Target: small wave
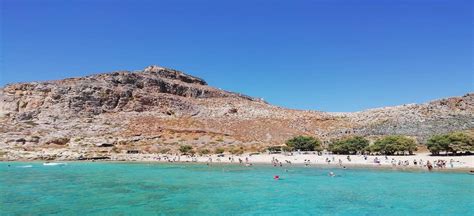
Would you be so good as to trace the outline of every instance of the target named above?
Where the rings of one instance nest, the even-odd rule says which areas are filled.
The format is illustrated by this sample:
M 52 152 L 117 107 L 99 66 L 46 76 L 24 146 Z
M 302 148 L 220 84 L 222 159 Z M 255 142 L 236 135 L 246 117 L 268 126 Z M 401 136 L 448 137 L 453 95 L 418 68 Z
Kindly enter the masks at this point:
M 44 166 L 64 166 L 68 164 L 65 163 L 43 163 Z
M 22 166 L 16 166 L 19 168 L 31 168 L 34 166 L 30 165 L 26 165 Z

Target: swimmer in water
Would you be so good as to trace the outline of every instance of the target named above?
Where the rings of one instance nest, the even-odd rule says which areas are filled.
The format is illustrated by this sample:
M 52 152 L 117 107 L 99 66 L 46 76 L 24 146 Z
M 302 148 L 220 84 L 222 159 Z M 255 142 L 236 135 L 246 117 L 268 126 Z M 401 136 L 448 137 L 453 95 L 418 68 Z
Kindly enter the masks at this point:
M 329 175 L 331 177 L 335 177 L 336 175 L 332 172 L 330 172 Z

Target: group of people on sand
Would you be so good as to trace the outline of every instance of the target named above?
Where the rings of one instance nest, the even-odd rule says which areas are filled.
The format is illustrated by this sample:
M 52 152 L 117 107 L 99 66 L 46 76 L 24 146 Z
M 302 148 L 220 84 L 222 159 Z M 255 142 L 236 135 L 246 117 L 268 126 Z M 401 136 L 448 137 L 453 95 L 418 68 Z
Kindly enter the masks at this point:
M 166 155 L 162 156 L 161 158 L 161 156 L 157 156 L 153 158 L 154 160 L 158 161 L 169 162 L 171 163 L 176 162 L 180 162 L 181 160 L 181 156 L 178 155 L 173 157 Z M 197 163 L 197 160 L 196 161 Z
M 273 156 L 271 163 L 272 161 L 272 165 L 275 167 L 279 166 L 282 167 L 283 165 L 283 163 L 274 157 Z
M 407 167 L 413 165 L 413 166 L 424 167 L 428 169 L 428 170 L 432 170 L 434 168 L 438 168 L 442 169 L 447 167 L 447 163 L 449 163 L 445 160 L 435 160 L 432 162 L 428 160 L 426 162 L 421 159 L 417 160 L 415 158 L 411 164 L 409 160 L 403 160 L 405 161 L 392 159 L 391 162 L 392 166 L 395 167 L 399 166 Z M 454 162 L 455 162 L 452 158 L 449 162 L 450 168 L 454 168 Z
M 423 159 L 418 159 L 420 160 L 415 159 L 411 162 L 408 160 L 397 160 L 393 157 L 390 162 L 393 168 L 394 167 L 407 167 L 412 166 L 426 168 L 430 170 L 434 168 L 446 168 L 449 163 L 449 168 L 454 168 L 454 165 L 456 161 L 454 159 L 450 159 L 449 162 L 446 160 L 435 160 L 432 162 L 428 160 L 427 161 L 423 161 Z M 378 165 L 382 165 L 382 160 L 384 159 L 377 157 L 373 158 L 373 163 Z M 327 164 L 331 164 L 334 160 L 335 162 L 335 158 L 333 155 L 332 160 L 330 158 L 326 157 L 325 161 Z M 342 167 L 346 167 L 344 166 L 343 165 L 343 160 L 339 159 L 338 160 L 338 165 Z M 346 158 L 349 163 L 351 162 L 351 157 L 348 155 Z M 368 161 L 368 157 L 367 155 L 363 155 L 364 160 Z M 384 156 L 386 162 L 390 161 L 388 156 Z M 309 160 L 305 160 L 305 165 L 309 164 Z
M 253 164 L 249 162 L 249 158 L 247 157 L 245 157 L 245 162 L 244 164 L 244 160 L 242 158 L 238 158 L 238 160 L 239 164 L 243 165 L 245 164 L 245 166 L 252 166 Z M 213 164 L 213 159 L 212 157 L 208 157 L 206 164 L 209 166 L 212 162 Z M 235 161 L 235 160 L 234 156 L 230 156 L 232 157 L 228 157 L 228 161 L 231 163 L 234 163 Z M 221 158 L 218 157 L 216 160 L 218 162 L 222 162 Z M 196 157 L 196 161 L 192 161 L 195 162 L 197 162 L 197 158 Z
M 388 156 L 380 156 L 358 155 L 347 155 L 342 157 L 337 155 L 327 155 L 323 156 L 319 154 L 315 158 L 311 156 L 304 159 L 301 163 L 305 166 L 311 166 L 311 164 L 318 164 L 318 160 L 325 158 L 325 162 L 329 165 L 333 164 L 344 168 L 348 165 L 353 164 L 372 164 L 381 166 L 382 165 L 390 165 L 395 168 L 401 167 L 402 168 L 416 167 L 425 168 L 429 170 L 449 168 L 455 168 L 455 164 L 460 162 L 453 159 L 447 160 L 436 160 L 432 161 L 420 159 L 400 160 L 400 158 Z M 219 155 L 217 158 L 210 155 L 203 157 L 208 159 L 203 161 L 203 160 L 196 156 L 175 154 L 173 155 L 156 155 L 151 157 L 152 160 L 172 163 L 177 162 L 206 162 L 208 165 L 214 162 L 238 163 L 242 165 L 249 166 L 253 165 L 250 162 L 251 155 L 245 156 L 235 156 L 233 155 L 225 157 L 224 155 Z M 286 164 L 291 165 L 293 162 L 297 162 L 299 158 L 282 158 L 272 157 L 270 163 L 275 167 L 282 167 Z M 362 163 L 357 157 L 361 157 L 366 162 Z

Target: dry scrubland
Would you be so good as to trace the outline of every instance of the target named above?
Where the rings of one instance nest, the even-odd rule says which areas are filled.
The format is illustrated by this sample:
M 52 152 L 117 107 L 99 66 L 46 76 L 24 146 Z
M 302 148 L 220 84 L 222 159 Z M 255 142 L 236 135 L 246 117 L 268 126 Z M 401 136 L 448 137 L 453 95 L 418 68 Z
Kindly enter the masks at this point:
M 218 89 L 207 85 L 204 80 L 175 70 L 151 66 L 141 71 L 120 71 L 75 78 L 53 81 L 10 84 L 0 89 L 0 160 L 75 160 L 80 157 L 96 157 L 120 155 L 132 150 L 145 154 L 177 153 L 181 145 L 191 145 L 197 153 L 206 150 L 213 152 L 221 148 L 225 151 L 235 153 L 264 151 L 268 146 L 283 145 L 289 138 L 299 135 L 314 136 L 322 141 L 323 146 L 327 146 L 331 140 L 358 135 L 365 137 L 372 141 L 387 135 L 403 135 L 413 138 L 421 145 L 425 144 L 428 138 L 435 134 L 474 129 L 474 94 L 438 100 L 423 104 L 413 104 L 375 109 L 351 113 L 331 113 L 312 111 L 291 110 L 271 105 L 260 99 Z

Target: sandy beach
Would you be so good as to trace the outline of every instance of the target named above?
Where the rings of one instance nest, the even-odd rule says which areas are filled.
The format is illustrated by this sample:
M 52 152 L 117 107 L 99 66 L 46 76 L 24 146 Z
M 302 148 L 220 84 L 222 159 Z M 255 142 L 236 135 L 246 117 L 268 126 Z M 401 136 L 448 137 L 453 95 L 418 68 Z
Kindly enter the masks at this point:
M 433 166 L 433 170 L 469 170 L 474 169 L 474 156 L 431 156 L 427 153 L 407 156 L 387 156 L 341 155 L 324 154 L 322 155 L 315 154 L 293 153 L 293 155 L 277 154 L 266 154 L 252 155 L 246 154 L 237 156 L 228 154 L 220 155 L 196 156 L 197 157 L 186 156 L 155 154 L 118 154 L 113 156 L 110 160 L 117 161 L 133 161 L 152 162 L 187 163 L 205 163 L 214 164 L 229 163 L 246 165 L 257 164 L 272 164 L 275 166 L 281 166 L 286 167 L 292 165 L 342 167 L 359 167 L 417 169 L 427 169 L 428 160 Z

